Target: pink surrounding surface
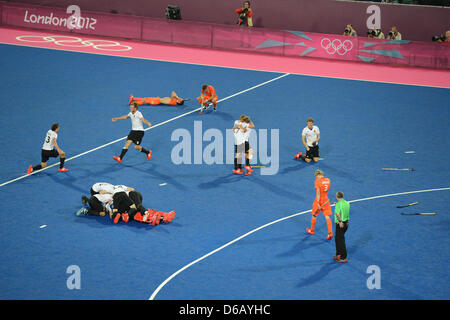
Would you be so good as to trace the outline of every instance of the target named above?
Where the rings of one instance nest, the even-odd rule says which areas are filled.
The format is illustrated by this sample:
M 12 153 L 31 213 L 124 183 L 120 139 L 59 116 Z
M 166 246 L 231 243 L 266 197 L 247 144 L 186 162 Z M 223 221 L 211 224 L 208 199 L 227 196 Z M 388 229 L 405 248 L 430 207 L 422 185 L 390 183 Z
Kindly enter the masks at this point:
M 270 54 L 247 52 L 241 52 L 193 47 L 158 44 L 147 42 L 108 38 L 104 38 L 87 35 L 76 35 L 72 33 L 61 33 L 50 31 L 33 30 L 2 27 L 0 31 L 0 43 L 43 48 L 57 50 L 61 50 L 144 59 L 235 68 L 325 77 L 414 85 L 450 88 L 450 71 L 446 70 L 396 66 L 358 62 L 343 61 L 304 57 L 281 56 Z
M 342 35 L 259 28 L 241 28 L 235 25 L 227 25 L 215 23 L 207 23 L 195 21 L 173 20 L 85 11 L 77 6 L 70 6 L 66 8 L 56 8 L 23 4 L 7 4 L 0 1 L 1 14 L 0 19 L 1 26 L 25 28 L 58 32 L 67 32 L 89 36 L 112 37 L 132 40 L 191 46 L 238 51 L 268 53 L 284 56 L 322 58 L 330 60 L 362 61 L 367 63 L 411 66 L 441 69 L 450 69 L 450 46 L 430 41 L 425 42 L 405 40 L 399 41 L 391 41 L 387 39 L 371 39 L 366 36 L 348 37 Z

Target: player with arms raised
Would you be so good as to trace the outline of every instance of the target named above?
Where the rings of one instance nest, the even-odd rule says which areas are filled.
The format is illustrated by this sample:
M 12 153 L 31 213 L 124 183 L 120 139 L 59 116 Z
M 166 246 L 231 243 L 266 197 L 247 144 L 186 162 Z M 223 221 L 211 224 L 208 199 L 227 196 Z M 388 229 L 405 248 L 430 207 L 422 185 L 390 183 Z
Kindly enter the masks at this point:
M 132 129 L 127 137 L 127 140 L 119 156 L 113 156 L 113 159 L 120 163 L 122 162 L 123 158 L 128 150 L 129 146 L 133 143 L 136 150 L 146 154 L 147 160 L 151 160 L 152 150 L 147 150 L 140 145 L 144 136 L 145 130 L 144 132 L 143 123 L 146 123 L 151 128 L 151 123 L 144 118 L 141 112 L 138 111 L 138 105 L 135 101 L 130 104 L 130 111 L 128 114 L 121 117 L 112 118 L 113 122 L 120 120 L 131 119 Z
M 306 232 L 310 234 L 315 234 L 314 230 L 318 214 L 319 214 L 321 210 L 325 217 L 328 230 L 328 235 L 325 239 L 329 240 L 333 238 L 332 222 L 329 215 L 332 215 L 331 206 L 327 194 L 330 188 L 330 179 L 324 177 L 324 173 L 320 170 L 316 170 L 315 173 L 316 180 L 314 185 L 316 192 L 316 196 L 313 204 L 312 211 L 311 227 L 306 229 Z

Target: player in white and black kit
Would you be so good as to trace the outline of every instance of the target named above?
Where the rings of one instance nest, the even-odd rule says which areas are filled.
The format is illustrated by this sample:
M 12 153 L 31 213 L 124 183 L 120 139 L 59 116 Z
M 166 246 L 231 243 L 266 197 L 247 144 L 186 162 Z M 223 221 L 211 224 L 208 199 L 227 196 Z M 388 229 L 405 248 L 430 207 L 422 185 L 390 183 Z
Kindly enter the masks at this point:
M 249 158 L 248 156 L 250 147 L 249 146 L 248 138 L 250 133 L 249 129 L 254 127 L 249 118 L 245 115 L 241 115 L 239 120 L 236 120 L 232 129 L 234 133 L 235 143 L 235 149 L 234 168 L 233 173 L 238 174 L 243 174 L 242 165 L 242 156 L 245 155 L 246 160 L 246 164 L 245 168 L 246 170 L 246 175 L 251 174 L 252 170 L 249 164 Z
M 66 172 L 69 170 L 64 167 L 65 158 L 65 154 L 63 150 L 58 147 L 57 141 L 58 133 L 60 128 L 58 123 L 54 123 L 51 127 L 51 130 L 48 130 L 42 147 L 41 154 L 41 164 L 34 166 L 31 165 L 28 167 L 27 174 L 31 174 L 33 171 L 45 168 L 47 165 L 47 161 L 52 157 L 60 157 L 60 168 L 57 170 L 60 172 Z
M 251 130 L 255 128 L 254 124 L 248 116 L 243 116 L 243 121 L 248 124 L 248 126 L 245 131 L 244 133 L 245 147 L 245 163 L 246 163 L 244 167 L 247 171 L 246 171 L 245 175 L 250 175 L 253 171 L 253 170 L 250 165 L 250 160 L 252 159 L 252 155 L 253 151 L 250 146 L 249 143 L 249 138 Z
M 320 135 L 320 131 L 318 127 L 314 125 L 314 120 L 311 118 L 307 118 L 307 126 L 303 129 L 302 134 L 302 142 L 306 149 L 306 154 L 304 155 L 300 152 L 295 155 L 294 159 L 301 159 L 308 163 L 312 161 L 317 162 L 319 161 L 319 147 L 318 143 L 321 137 Z
M 110 214 L 110 217 L 116 225 L 120 219 L 126 223 L 132 220 L 144 223 L 149 223 L 153 225 L 157 225 L 161 222 L 170 223 L 176 215 L 175 211 L 165 212 L 158 211 L 143 207 L 142 202 L 143 197 L 140 193 L 129 187 L 121 185 L 114 186 L 113 202 L 114 208 Z
M 76 214 L 77 216 L 82 215 L 104 216 L 112 211 L 111 206 L 113 202 L 113 195 L 109 193 L 98 193 L 93 195 L 89 198 L 83 195 L 82 198 L 83 205 L 88 205 L 88 207 L 83 207 L 79 210 L 78 210 Z
M 147 150 L 140 145 L 144 136 L 144 132 L 143 123 L 146 123 L 151 128 L 151 123 L 145 119 L 140 111 L 138 111 L 138 105 L 135 101 L 130 104 L 130 111 L 128 114 L 121 117 L 113 118 L 112 119 L 113 122 L 130 118 L 132 125 L 132 129 L 129 134 L 126 142 L 119 157 L 114 155 L 113 159 L 121 163 L 131 143 L 134 143 L 134 148 L 139 151 L 147 155 L 147 160 L 150 160 L 151 158 L 152 151 Z
M 106 182 L 100 182 L 93 185 L 90 190 L 91 197 L 89 198 L 83 194 L 81 197 L 83 206 L 89 205 L 89 208 L 83 207 L 77 212 L 77 215 L 84 215 L 105 216 L 105 213 L 111 211 L 110 207 L 113 201 L 114 185 Z
M 114 185 L 111 184 L 106 182 L 98 182 L 91 186 L 90 192 L 91 196 L 100 193 L 109 193 L 113 194 L 114 192 Z

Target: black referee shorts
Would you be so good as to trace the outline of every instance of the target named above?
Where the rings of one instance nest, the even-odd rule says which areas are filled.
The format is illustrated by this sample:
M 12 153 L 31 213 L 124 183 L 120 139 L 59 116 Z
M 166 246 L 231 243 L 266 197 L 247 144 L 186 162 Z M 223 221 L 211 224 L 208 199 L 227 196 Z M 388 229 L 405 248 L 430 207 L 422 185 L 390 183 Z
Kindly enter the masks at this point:
M 58 157 L 59 155 L 59 154 L 56 149 L 50 150 L 46 150 L 42 149 L 41 154 L 41 162 L 46 163 L 49 159 L 51 157 Z
M 142 140 L 144 136 L 144 131 L 138 130 L 131 130 L 127 138 L 127 140 L 131 140 L 134 144 L 139 145 L 140 145 Z
M 318 158 L 319 156 L 319 146 L 317 145 L 313 147 L 309 147 L 309 151 L 307 151 L 305 157 L 310 159 L 314 158 Z

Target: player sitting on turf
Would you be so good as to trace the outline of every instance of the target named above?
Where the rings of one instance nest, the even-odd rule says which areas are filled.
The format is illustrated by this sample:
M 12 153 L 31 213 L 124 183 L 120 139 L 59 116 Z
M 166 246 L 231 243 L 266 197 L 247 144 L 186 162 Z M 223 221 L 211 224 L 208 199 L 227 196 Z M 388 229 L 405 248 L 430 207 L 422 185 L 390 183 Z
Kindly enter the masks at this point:
M 130 95 L 129 104 L 133 102 L 135 102 L 139 105 L 147 104 L 150 105 L 183 105 L 185 100 L 181 98 L 173 91 L 172 92 L 170 97 L 162 97 L 164 98 L 156 97 L 135 98 L 132 94 Z

